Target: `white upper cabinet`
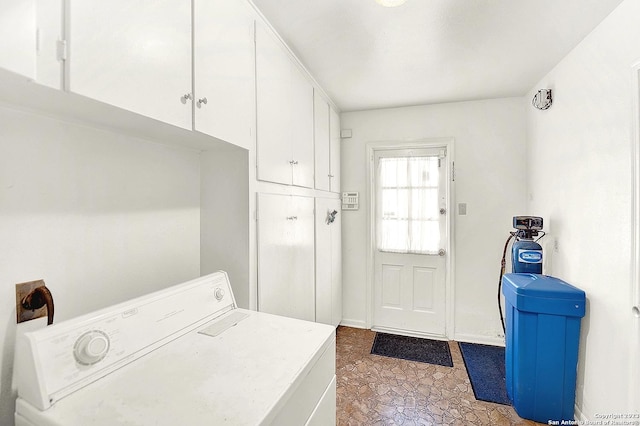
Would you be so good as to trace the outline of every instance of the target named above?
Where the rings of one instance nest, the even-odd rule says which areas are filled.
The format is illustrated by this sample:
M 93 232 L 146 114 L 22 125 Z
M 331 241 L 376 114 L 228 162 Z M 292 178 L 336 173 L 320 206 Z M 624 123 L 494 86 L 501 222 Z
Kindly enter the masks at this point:
M 214 0 L 194 0 L 194 129 L 225 141 L 249 149 L 252 145 L 255 124 L 255 79 L 254 44 L 254 20 L 247 1 Z
M 330 183 L 330 192 L 340 193 L 340 175 L 341 141 L 340 118 L 338 113 L 332 108 L 330 110 Z
M 188 129 L 192 129 L 191 3 L 180 0 L 69 0 L 69 21 L 67 75 L 70 91 L 168 123 Z
M 308 187 L 313 187 L 313 88 L 297 66 L 290 58 L 281 43 L 261 25 L 256 25 L 256 32 L 257 144 L 258 179 L 278 183 Z
M 290 124 L 292 134 L 291 138 L 293 167 L 292 185 L 313 188 L 314 184 L 314 159 L 313 136 L 313 87 L 306 78 L 296 66 L 292 64 L 291 75 L 291 82 L 290 111 L 291 115 Z
M 291 184 L 291 149 L 288 107 L 287 99 L 289 90 L 291 65 L 288 57 L 283 51 L 278 42 L 260 25 L 256 25 L 256 57 L 257 119 L 257 154 L 258 164 L 257 177 L 261 180 Z
M 329 106 L 327 102 L 321 97 L 317 91 L 314 91 L 314 140 L 315 162 L 315 189 L 326 191 L 330 191 L 330 149 Z
M 31 79 L 35 79 L 36 59 L 36 7 L 35 0 L 0 0 L 0 40 L 0 67 L 25 76 Z

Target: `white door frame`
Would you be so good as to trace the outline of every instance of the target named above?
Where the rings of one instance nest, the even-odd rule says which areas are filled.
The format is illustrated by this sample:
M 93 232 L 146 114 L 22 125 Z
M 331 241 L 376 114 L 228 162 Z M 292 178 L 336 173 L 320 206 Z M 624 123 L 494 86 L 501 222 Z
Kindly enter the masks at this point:
M 375 248 L 375 227 L 373 226 L 375 218 L 375 151 L 393 149 L 414 149 L 444 147 L 447 151 L 446 161 L 448 165 L 449 175 L 446 181 L 445 188 L 448 200 L 446 219 L 446 227 L 448 235 L 446 248 L 447 260 L 445 267 L 445 316 L 446 320 L 445 335 L 448 339 L 453 339 L 454 329 L 454 304 L 455 290 L 453 285 L 455 268 L 454 233 L 454 221 L 452 217 L 455 211 L 454 192 L 455 182 L 452 178 L 454 169 L 454 137 L 433 138 L 414 140 L 390 141 L 381 141 L 366 143 L 367 179 L 367 192 L 368 196 L 367 215 L 367 245 L 368 249 L 366 275 L 366 328 L 371 329 L 373 325 L 375 264 L 374 260 Z M 431 337 L 408 332 L 406 334 L 421 337 Z

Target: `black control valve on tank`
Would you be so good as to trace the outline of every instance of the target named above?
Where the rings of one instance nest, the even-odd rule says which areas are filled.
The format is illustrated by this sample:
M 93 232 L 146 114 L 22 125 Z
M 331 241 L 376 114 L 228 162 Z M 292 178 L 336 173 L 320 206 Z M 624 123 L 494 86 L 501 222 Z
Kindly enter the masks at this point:
M 539 231 L 542 231 L 543 227 L 543 217 L 525 216 L 514 216 L 513 219 L 513 228 L 516 229 L 516 237 L 520 239 L 531 239 L 539 235 Z

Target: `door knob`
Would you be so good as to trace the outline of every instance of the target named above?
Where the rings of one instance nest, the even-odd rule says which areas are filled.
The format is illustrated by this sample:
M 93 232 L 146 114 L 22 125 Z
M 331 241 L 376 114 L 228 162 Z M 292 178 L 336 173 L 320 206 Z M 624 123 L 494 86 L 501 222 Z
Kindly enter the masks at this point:
M 444 208 L 440 208 L 439 212 L 442 216 L 443 215 L 446 213 L 446 209 Z
M 444 249 L 439 249 L 438 254 L 440 256 L 445 256 L 446 252 Z

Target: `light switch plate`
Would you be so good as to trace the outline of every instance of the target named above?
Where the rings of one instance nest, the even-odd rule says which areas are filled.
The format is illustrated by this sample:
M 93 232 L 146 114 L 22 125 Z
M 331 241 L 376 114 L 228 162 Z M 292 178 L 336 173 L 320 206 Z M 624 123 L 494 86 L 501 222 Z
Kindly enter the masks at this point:
M 37 288 L 46 286 L 44 280 L 38 280 L 34 281 L 26 282 L 16 284 L 16 313 L 17 323 L 23 322 L 43 317 L 47 317 L 47 310 L 46 305 L 36 310 L 27 310 L 22 307 L 22 300 L 31 292 Z

